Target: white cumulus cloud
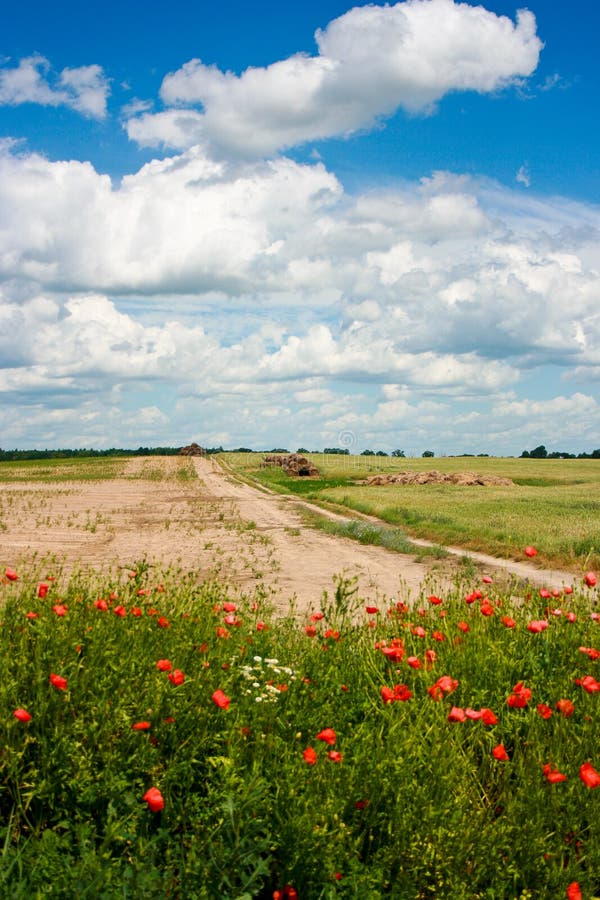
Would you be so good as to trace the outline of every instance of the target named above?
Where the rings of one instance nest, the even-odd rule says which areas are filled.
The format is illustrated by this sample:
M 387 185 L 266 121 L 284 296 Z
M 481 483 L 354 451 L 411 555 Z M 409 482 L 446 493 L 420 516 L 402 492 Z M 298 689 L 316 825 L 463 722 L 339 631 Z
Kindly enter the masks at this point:
M 64 68 L 57 76 L 52 70 L 49 61 L 38 53 L 20 60 L 17 66 L 3 65 L 0 69 L 0 105 L 18 105 L 26 103 L 34 103 L 47 106 L 67 106 L 90 118 L 103 119 L 106 115 L 107 98 L 110 91 L 109 82 L 100 65 L 91 65 L 73 68 Z
M 368 5 L 354 8 L 315 33 L 319 55 L 297 54 L 262 68 L 248 68 L 239 76 L 193 59 L 164 78 L 160 98 L 169 109 L 132 118 L 125 124 L 130 137 L 143 145 L 165 145 L 180 149 L 203 142 L 219 154 L 261 157 L 312 140 L 347 134 L 372 126 L 376 120 L 393 114 L 400 107 L 410 113 L 429 112 L 444 95 L 456 91 L 491 92 L 518 82 L 535 71 L 543 44 L 537 36 L 535 16 L 527 10 L 518 11 L 516 22 L 477 6 L 445 0 L 406 0 L 391 6 Z

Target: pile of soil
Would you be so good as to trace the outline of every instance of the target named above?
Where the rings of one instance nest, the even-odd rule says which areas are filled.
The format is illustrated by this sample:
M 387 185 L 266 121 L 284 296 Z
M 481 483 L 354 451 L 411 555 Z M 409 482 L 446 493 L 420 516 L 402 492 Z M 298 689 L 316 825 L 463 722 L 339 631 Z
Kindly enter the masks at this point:
M 433 470 L 425 472 L 403 472 L 373 475 L 366 479 L 365 484 L 377 486 L 395 484 L 406 485 L 451 484 L 465 486 L 477 485 L 490 486 L 513 486 L 514 482 L 508 478 L 491 475 L 480 475 L 472 472 L 452 473 L 443 473 L 437 470 Z
M 263 456 L 262 467 L 275 466 L 280 466 L 289 475 L 304 477 L 319 477 L 319 471 L 317 467 L 304 456 L 296 453 L 285 455 L 274 454 Z

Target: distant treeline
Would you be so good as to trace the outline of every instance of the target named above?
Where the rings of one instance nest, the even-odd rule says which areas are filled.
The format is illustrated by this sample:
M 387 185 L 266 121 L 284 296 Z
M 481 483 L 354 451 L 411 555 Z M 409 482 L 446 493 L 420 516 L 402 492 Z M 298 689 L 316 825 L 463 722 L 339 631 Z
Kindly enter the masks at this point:
M 548 452 L 543 444 L 530 451 L 524 450 L 521 455 L 521 458 L 548 459 L 600 459 L 600 448 L 594 450 L 590 453 L 583 452 L 578 454 L 563 451 L 561 452 L 554 451 Z
M 71 459 L 97 457 L 122 457 L 145 456 L 163 456 L 178 455 L 181 447 L 140 447 L 136 449 L 113 448 L 102 450 L 97 450 L 83 448 L 79 449 L 11 450 L 0 450 L 0 461 L 9 461 L 55 459 Z M 223 447 L 216 448 L 205 448 L 207 454 L 223 452 Z
M 0 450 L 0 461 L 40 460 L 49 459 L 70 459 L 100 457 L 168 456 L 180 454 L 181 447 L 139 447 L 135 449 L 114 448 L 99 450 L 82 448 L 78 449 L 10 450 Z M 543 444 L 531 450 L 524 450 L 519 458 L 546 459 L 600 459 L 600 448 L 588 453 L 584 452 L 577 454 L 567 452 L 547 451 Z M 326 447 L 322 451 L 299 448 L 297 452 L 301 454 L 317 453 L 349 455 L 348 449 Z M 270 453 L 287 454 L 289 450 L 282 448 L 258 451 L 243 446 L 226 452 L 246 453 Z M 368 449 L 359 454 L 365 456 L 389 456 L 382 450 L 374 451 Z M 206 455 L 225 452 L 223 447 L 205 448 Z M 390 455 L 394 457 L 405 457 L 404 450 L 394 450 Z M 422 457 L 434 457 L 433 451 L 424 451 Z M 464 457 L 471 457 L 475 454 L 465 453 L 457 455 Z M 479 452 L 478 457 L 487 457 L 489 454 Z

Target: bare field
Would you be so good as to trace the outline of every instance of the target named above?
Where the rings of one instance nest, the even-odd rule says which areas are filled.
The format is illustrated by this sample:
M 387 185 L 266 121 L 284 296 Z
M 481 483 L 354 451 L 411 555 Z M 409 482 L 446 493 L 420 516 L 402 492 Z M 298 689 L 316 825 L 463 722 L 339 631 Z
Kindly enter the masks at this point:
M 568 572 L 543 570 L 482 555 L 467 557 L 458 552 L 444 556 L 401 553 L 316 530 L 308 525 L 304 500 L 255 488 L 226 471 L 214 458 L 134 457 L 130 459 L 66 461 L 1 465 L 0 470 L 0 563 L 13 565 L 37 559 L 41 574 L 68 573 L 75 568 L 106 570 L 121 567 L 125 573 L 142 560 L 158 568 L 176 567 L 204 579 L 218 579 L 242 594 L 262 590 L 278 608 L 286 611 L 293 602 L 300 613 L 319 607 L 324 591 L 333 592 L 336 576 L 356 577 L 360 596 L 374 603 L 398 596 L 406 600 L 447 587 L 459 574 L 471 576 L 479 570 L 559 587 L 572 578 Z
M 324 590 L 333 591 L 335 575 L 356 576 L 362 595 L 372 599 L 409 592 L 416 593 L 430 574 L 446 578 L 454 563 L 422 564 L 377 547 L 358 546 L 355 542 L 325 535 L 308 528 L 294 505 L 279 496 L 266 494 L 232 479 L 211 459 L 171 457 L 133 458 L 114 461 L 95 460 L 72 463 L 14 464 L 0 470 L 0 559 L 6 564 L 38 558 L 42 569 L 69 572 L 75 567 L 131 569 L 141 559 L 159 567 L 176 566 L 206 579 L 218 578 L 242 592 L 262 588 L 279 607 L 287 608 L 293 599 L 300 610 L 318 607 Z

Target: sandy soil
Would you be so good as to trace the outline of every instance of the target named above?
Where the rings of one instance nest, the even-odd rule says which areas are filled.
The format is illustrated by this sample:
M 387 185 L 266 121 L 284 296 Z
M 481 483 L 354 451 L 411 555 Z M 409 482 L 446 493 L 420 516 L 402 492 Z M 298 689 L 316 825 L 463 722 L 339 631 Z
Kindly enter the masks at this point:
M 222 577 L 241 592 L 250 592 L 260 586 L 272 596 L 278 607 L 286 610 L 293 600 L 300 612 L 318 608 L 324 591 L 333 592 L 335 575 L 357 576 L 360 595 L 371 602 L 383 602 L 384 598 L 415 599 L 423 587 L 428 594 L 450 582 L 464 552 L 458 548 L 448 559 L 417 562 L 414 558 L 313 530 L 303 525 L 298 498 L 285 497 L 258 490 L 228 475 L 214 459 L 163 457 L 127 459 L 120 477 L 111 480 L 67 483 L 15 483 L 2 485 L 2 515 L 0 535 L 0 563 L 13 565 L 34 555 L 50 559 L 47 565 L 69 570 L 74 566 L 130 569 L 142 558 L 157 566 L 176 565 L 205 577 Z M 476 565 L 489 571 L 515 575 L 557 588 L 571 581 L 569 573 L 540 571 L 526 565 L 500 561 L 477 553 Z M 192 465 L 198 478 L 182 478 L 182 467 Z

